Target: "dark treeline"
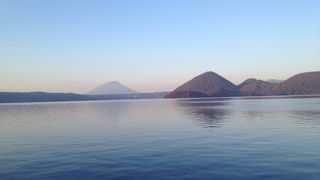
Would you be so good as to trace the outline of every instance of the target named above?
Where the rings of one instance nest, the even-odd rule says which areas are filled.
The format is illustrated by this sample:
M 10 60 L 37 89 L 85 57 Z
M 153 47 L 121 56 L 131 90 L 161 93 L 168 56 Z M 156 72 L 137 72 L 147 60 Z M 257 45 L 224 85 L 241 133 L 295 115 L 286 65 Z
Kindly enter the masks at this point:
M 0 92 L 0 103 L 4 103 L 25 102 L 42 102 L 63 101 L 78 101 L 99 100 L 106 100 L 127 99 L 139 99 L 158 98 L 162 98 L 166 93 L 167 92 L 149 93 L 130 94 L 116 95 L 84 95 L 72 93 L 58 93 L 36 92 Z

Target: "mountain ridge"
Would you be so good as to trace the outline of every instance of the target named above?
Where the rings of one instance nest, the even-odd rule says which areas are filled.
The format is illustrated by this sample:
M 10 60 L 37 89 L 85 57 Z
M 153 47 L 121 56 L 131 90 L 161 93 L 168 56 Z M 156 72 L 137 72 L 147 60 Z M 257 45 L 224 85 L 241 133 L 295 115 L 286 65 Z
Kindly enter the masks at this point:
M 219 75 L 218 74 L 211 71 L 209 71 L 195 77 L 183 84 L 167 95 L 165 96 L 166 98 L 181 97 L 188 97 L 199 96 L 203 97 L 214 96 L 229 96 L 238 95 L 237 86 L 233 84 L 233 83 Z
M 294 95 L 320 95 L 320 71 L 315 71 L 311 72 L 306 72 L 297 74 L 279 83 L 272 83 L 252 78 L 246 80 L 236 86 L 232 82 L 213 72 L 206 72 L 195 77 L 180 86 L 173 91 L 169 92 L 144 93 L 124 94 L 91 95 L 89 94 L 63 93 L 33 92 L 0 92 L 0 103 L 21 102 L 39 102 L 62 101 L 80 101 L 95 100 L 136 99 L 159 98 L 176 98 L 209 97 L 218 97 L 241 96 L 271 96 Z M 192 82 L 194 81 L 199 81 L 196 83 Z
M 232 96 L 257 96 L 280 95 L 307 95 L 320 94 L 320 71 L 306 72 L 297 74 L 281 82 L 273 83 L 261 80 L 258 80 L 254 78 L 250 78 L 244 81 L 237 86 L 233 84 L 228 80 L 217 74 L 209 71 L 199 75 L 183 84 L 165 96 L 165 98 L 181 98 L 204 97 L 209 97 Z

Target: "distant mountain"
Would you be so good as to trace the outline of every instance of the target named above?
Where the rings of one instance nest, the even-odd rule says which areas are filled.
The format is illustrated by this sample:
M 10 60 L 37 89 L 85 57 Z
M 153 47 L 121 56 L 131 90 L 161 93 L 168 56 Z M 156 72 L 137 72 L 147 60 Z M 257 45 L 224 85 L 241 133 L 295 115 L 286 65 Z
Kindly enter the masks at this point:
M 111 82 L 100 86 L 90 92 L 91 94 L 81 95 L 83 94 L 67 93 L 58 93 L 36 92 L 0 92 L 0 103 L 25 102 L 36 102 L 59 101 L 76 101 L 99 100 L 133 99 L 166 98 L 182 98 L 203 97 L 252 96 L 283 95 L 320 95 L 320 71 L 315 72 L 308 72 L 297 74 L 282 82 L 276 84 L 252 78 L 246 80 L 237 86 L 236 86 L 229 81 L 214 72 L 206 72 L 194 78 L 180 86 L 170 93 L 166 92 L 148 93 L 138 93 L 124 86 L 117 82 Z
M 284 81 L 275 83 L 268 82 L 251 78 L 246 80 L 237 86 L 215 73 L 211 72 L 207 72 L 196 77 L 187 82 L 165 96 L 167 98 L 178 98 L 201 97 L 231 96 L 257 96 L 280 95 L 311 95 L 320 94 L 320 71 L 315 72 L 311 72 L 301 73 L 294 76 Z
M 238 88 L 234 84 L 217 74 L 213 72 L 206 72 L 194 78 L 182 85 L 177 88 L 173 91 L 164 97 L 169 98 L 178 98 L 199 97 L 221 96 L 230 96 L 239 95 Z
M 249 84 L 257 81 L 258 80 L 254 78 L 250 78 L 246 80 L 240 84 L 238 86 L 239 89 Z
M 278 84 L 276 84 L 272 90 L 272 95 L 295 95 L 316 94 L 320 94 L 320 71 L 315 71 L 317 72 L 307 72 L 298 74 Z
M 247 80 L 239 85 L 239 89 L 242 95 L 251 96 L 255 96 L 278 95 L 301 95 L 320 94 L 320 72 L 307 72 L 305 73 L 301 73 L 294 76 L 284 81 L 274 80 L 273 83 L 268 82 L 260 80 L 250 81 L 250 83 L 246 83 L 246 85 L 240 87 L 240 85 L 245 83 Z
M 283 82 L 283 80 L 269 79 L 267 80 L 264 81 L 274 84 L 277 84 Z
M 92 95 L 99 95 L 116 94 L 137 94 L 137 92 L 116 81 L 112 81 L 101 85 L 88 92 L 87 94 Z
M 241 94 L 247 96 L 261 96 L 270 95 L 271 93 L 271 91 L 274 86 L 274 84 L 264 81 L 251 78 L 250 78 L 239 85 L 238 87 Z

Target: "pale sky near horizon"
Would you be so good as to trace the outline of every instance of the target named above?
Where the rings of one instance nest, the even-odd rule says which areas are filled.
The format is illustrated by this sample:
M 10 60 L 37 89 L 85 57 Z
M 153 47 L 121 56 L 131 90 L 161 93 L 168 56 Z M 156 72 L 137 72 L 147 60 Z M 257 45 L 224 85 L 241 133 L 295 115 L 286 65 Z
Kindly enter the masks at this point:
M 193 77 L 207 71 L 214 71 L 236 84 L 248 78 L 253 77 L 260 79 L 285 79 L 297 73 L 320 70 L 320 1 L 316 0 L 225 0 L 221 1 L 207 0 L 157 0 L 153 1 L 129 0 L 92 1 L 85 0 L 0 0 L 0 91 L 37 91 L 85 93 L 98 85 L 110 81 L 116 80 L 135 90 L 142 92 L 169 91 Z

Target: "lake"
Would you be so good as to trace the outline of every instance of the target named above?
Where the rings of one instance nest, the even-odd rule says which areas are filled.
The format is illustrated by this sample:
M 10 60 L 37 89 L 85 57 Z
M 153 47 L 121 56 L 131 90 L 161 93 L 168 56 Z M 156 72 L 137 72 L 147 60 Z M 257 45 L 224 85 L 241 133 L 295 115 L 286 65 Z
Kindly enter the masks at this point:
M 0 104 L 0 180 L 27 179 L 168 179 L 320 179 L 320 97 L 302 97 L 235 98 L 174 99 L 130 100 L 71 102 L 29 103 Z

